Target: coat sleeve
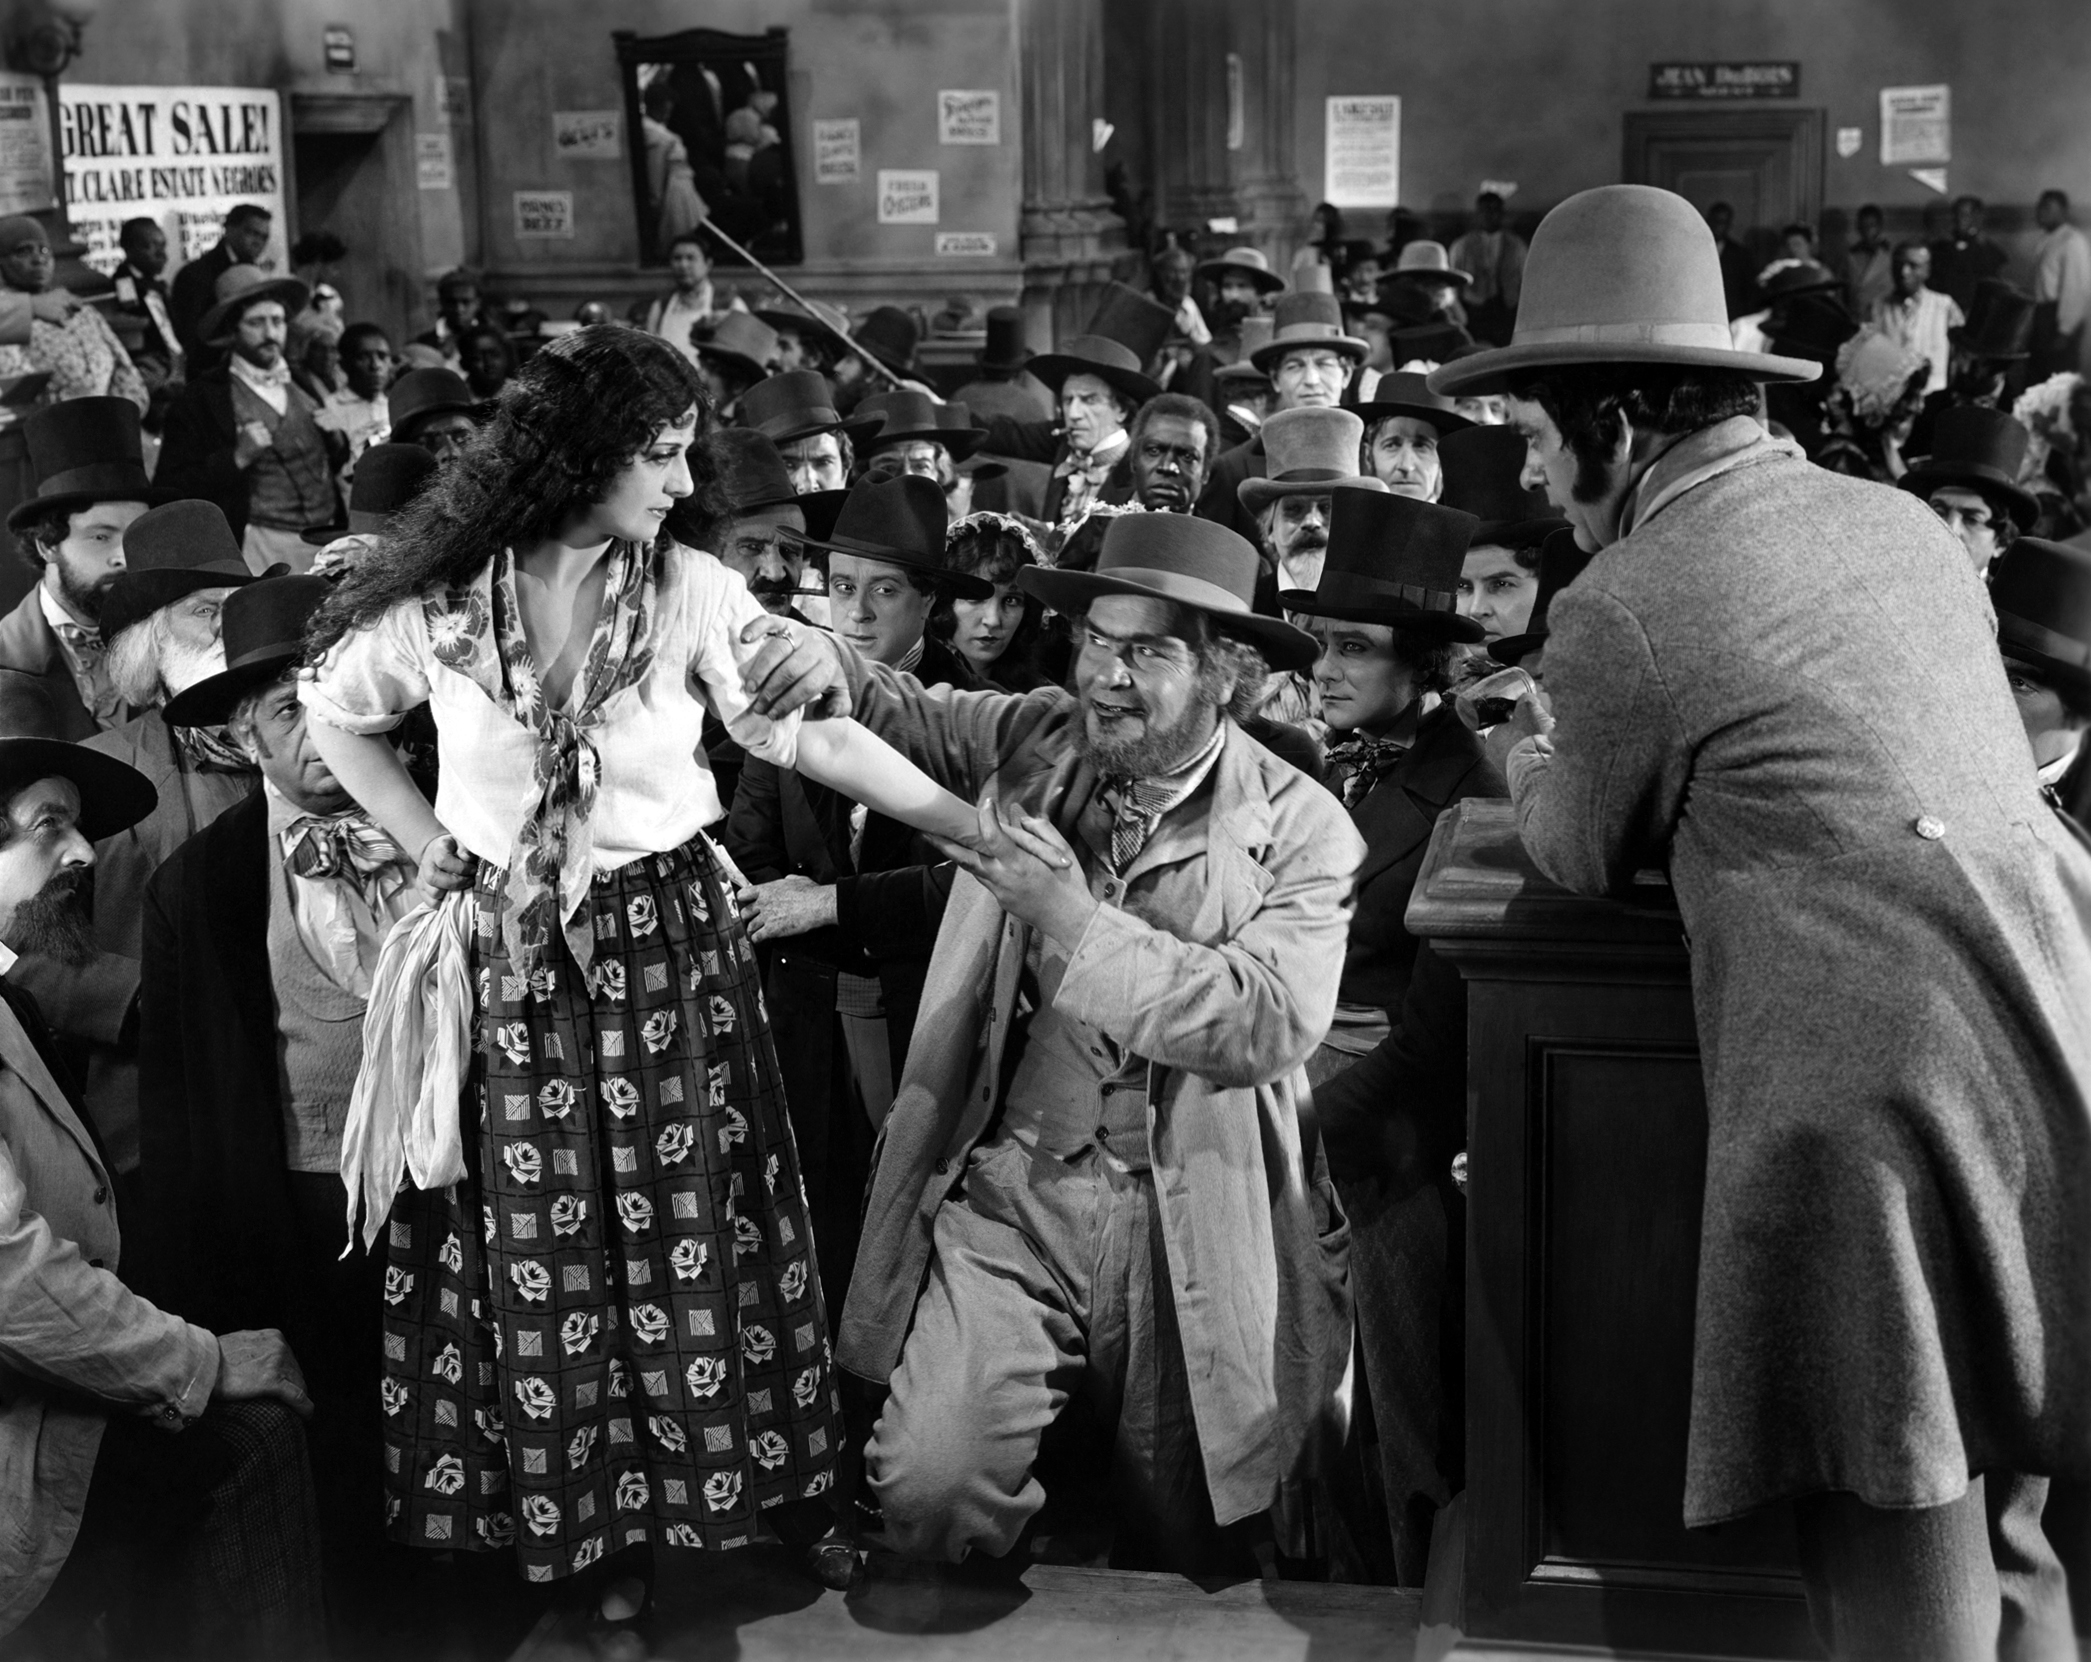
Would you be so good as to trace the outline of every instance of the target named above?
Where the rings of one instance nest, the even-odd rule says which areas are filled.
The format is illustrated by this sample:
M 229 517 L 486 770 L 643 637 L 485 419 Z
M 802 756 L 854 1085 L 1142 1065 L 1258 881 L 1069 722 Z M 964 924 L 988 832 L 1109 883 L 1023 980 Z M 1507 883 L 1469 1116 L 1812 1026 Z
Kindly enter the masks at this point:
M 1059 438 L 1057 424 L 1052 420 L 1021 420 L 1005 415 L 994 415 L 987 420 L 988 435 L 983 448 L 993 454 L 1034 462 L 1052 462 L 1058 454 Z
M 208 408 L 206 383 L 193 383 L 169 406 L 155 482 L 179 496 L 207 499 L 228 510 L 228 518 L 244 519 L 245 476 L 235 461 L 235 447 L 225 442 Z M 243 511 L 237 516 L 232 515 L 228 505 L 237 502 Z
M 202 1313 L 201 1292 L 191 1271 L 189 1198 L 195 1179 L 181 999 L 180 937 L 173 913 L 180 896 L 170 877 L 178 867 L 166 864 L 148 883 L 144 901 L 138 1042 L 138 1076 L 141 1171 L 156 1259 L 150 1289 L 179 1310 Z
M 120 1049 L 140 991 L 140 960 L 112 952 L 96 952 L 84 965 L 72 966 L 39 954 L 22 954 L 6 979 L 32 994 L 53 1031 L 68 1038 Z
M 722 840 L 732 858 L 751 882 L 761 883 L 782 879 L 793 867 L 784 837 L 778 768 L 773 764 L 753 756 L 745 759 Z
M 933 865 L 916 865 L 843 877 L 836 884 L 837 929 L 843 940 L 852 948 L 874 959 L 928 958 L 933 949 L 956 868 L 947 862 Z
M 1314 1100 L 1333 1170 L 1339 1178 L 1382 1178 L 1402 1193 L 1447 1177 L 1451 1158 L 1465 1145 L 1467 995 L 1464 977 L 1426 941 L 1420 947 L 1402 1004 L 1390 1012 L 1390 1035 L 1347 1070 L 1315 1087 Z
M 1623 893 L 1637 870 L 1664 860 L 1691 769 L 1683 725 L 1640 620 L 1609 593 L 1570 590 L 1556 598 L 1546 660 L 1546 686 L 1556 722 L 1550 760 L 1516 769 L 1511 783 L 1521 839 L 1544 874 L 1579 894 Z

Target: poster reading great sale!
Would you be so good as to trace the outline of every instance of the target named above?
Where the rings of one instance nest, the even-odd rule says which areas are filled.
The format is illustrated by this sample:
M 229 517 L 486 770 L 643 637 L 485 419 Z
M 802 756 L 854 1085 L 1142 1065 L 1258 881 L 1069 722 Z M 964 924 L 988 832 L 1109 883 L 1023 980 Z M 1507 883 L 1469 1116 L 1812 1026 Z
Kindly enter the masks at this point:
M 142 216 L 159 222 L 169 238 L 171 265 L 193 259 L 217 242 L 225 213 L 237 203 L 255 203 L 273 214 L 272 237 L 262 262 L 273 269 L 284 269 L 284 133 L 279 95 L 272 89 L 99 86 L 63 82 L 60 86 L 60 138 L 65 197 L 74 234 L 89 247 L 85 263 L 106 274 L 122 261 L 117 234 L 124 220 Z

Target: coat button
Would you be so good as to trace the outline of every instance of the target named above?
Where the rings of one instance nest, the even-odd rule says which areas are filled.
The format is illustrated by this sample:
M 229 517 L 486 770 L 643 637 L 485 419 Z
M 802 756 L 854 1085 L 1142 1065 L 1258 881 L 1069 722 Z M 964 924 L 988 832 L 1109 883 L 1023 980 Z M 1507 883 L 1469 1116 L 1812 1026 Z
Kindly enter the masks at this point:
M 949 1160 L 939 1157 L 934 1161 L 933 1168 L 936 1174 L 941 1175 L 947 1174 L 949 1170 Z
M 1946 826 L 1942 821 L 1926 813 L 1915 820 L 1913 828 L 1919 837 L 1926 840 L 1939 840 L 1946 835 Z
M 1101 1142 L 1108 1142 L 1110 1131 L 1109 1127 L 1105 1125 L 1099 1125 L 1096 1131 L 1096 1137 Z
M 107 1203 L 108 1198 L 108 1190 L 106 1186 L 97 1186 L 92 1195 L 93 1204 L 99 1205 Z

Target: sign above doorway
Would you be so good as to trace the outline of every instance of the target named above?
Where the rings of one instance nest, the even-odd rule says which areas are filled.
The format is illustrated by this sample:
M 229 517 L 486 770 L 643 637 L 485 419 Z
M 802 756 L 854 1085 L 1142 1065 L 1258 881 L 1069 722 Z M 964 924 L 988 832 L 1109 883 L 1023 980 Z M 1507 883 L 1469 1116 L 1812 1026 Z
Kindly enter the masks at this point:
M 1802 68 L 1798 61 L 1724 62 L 1651 62 L 1647 95 L 1650 100 L 1717 100 L 1798 99 Z

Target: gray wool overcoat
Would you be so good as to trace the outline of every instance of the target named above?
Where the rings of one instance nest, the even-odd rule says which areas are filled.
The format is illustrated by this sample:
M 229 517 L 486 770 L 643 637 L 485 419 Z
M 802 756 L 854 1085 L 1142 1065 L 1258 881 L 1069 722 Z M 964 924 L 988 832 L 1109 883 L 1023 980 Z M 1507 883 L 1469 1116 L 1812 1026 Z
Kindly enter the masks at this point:
M 1512 755 L 1513 791 L 1524 841 L 1544 872 L 1583 893 L 1617 889 L 1637 867 L 1667 861 L 1687 930 L 1710 1121 L 1684 1522 L 1701 1527 L 1810 1491 L 1844 1490 L 1879 1508 L 1950 1502 L 1985 1468 L 2083 1477 L 2091 1459 L 2091 856 L 2043 801 L 1994 642 L 1994 616 L 1961 548 L 1916 497 L 1814 468 L 1741 418 L 1689 437 L 1657 462 L 1630 498 L 1626 529 L 1553 604 L 1545 674 L 1558 724 L 1551 761 Z

